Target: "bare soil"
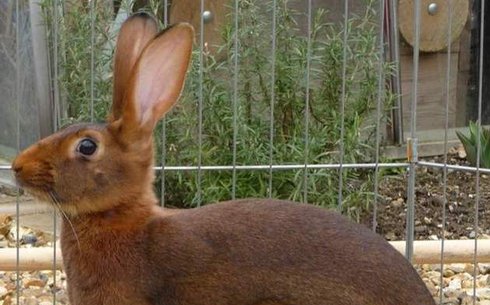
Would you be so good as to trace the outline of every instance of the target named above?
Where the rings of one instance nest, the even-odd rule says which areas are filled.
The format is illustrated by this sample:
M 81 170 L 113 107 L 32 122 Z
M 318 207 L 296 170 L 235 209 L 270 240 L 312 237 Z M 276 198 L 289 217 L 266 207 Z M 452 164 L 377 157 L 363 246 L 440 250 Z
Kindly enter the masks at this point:
M 441 239 L 443 232 L 443 218 L 445 218 L 445 234 L 447 239 L 475 238 L 477 223 L 479 234 L 490 234 L 490 175 L 480 174 L 478 195 L 477 191 L 477 176 L 475 172 L 468 172 L 457 170 L 448 170 L 446 184 L 444 180 L 443 168 L 429 168 L 419 167 L 416 172 L 415 201 L 415 239 Z M 381 198 L 378 201 L 376 214 L 377 232 L 383 235 L 388 240 L 404 240 L 406 235 L 407 193 L 407 176 L 406 171 L 400 171 L 384 177 L 380 183 L 379 192 Z M 448 158 L 448 164 L 462 165 L 469 166 L 467 162 L 456 154 L 450 154 Z M 363 214 L 361 222 L 372 228 L 374 209 Z M 443 157 L 439 156 L 432 158 L 425 159 L 425 161 L 444 163 Z M 443 207 L 446 200 L 445 209 Z

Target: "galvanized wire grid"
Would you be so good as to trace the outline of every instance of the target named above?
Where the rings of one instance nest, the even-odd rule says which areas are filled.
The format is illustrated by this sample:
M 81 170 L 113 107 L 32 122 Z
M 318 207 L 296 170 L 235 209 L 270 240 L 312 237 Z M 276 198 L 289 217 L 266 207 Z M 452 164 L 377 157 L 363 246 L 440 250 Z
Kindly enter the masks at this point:
M 236 179 L 237 171 L 268 171 L 269 175 L 268 197 L 272 197 L 273 172 L 281 170 L 302 170 L 304 183 L 303 200 L 307 202 L 308 184 L 308 170 L 323 169 L 337 170 L 339 177 L 338 205 L 342 206 L 342 177 L 344 169 L 371 169 L 375 170 L 373 217 L 373 230 L 376 226 L 379 182 L 379 168 L 398 168 L 407 169 L 407 208 L 406 257 L 411 260 L 413 256 L 416 169 L 423 167 L 443 170 L 443 190 L 441 252 L 441 271 L 443 269 L 445 233 L 446 225 L 447 181 L 448 170 L 474 172 L 476 189 L 475 204 L 475 231 L 473 295 L 476 295 L 476 275 L 479 225 L 478 212 L 480 201 L 480 173 L 490 174 L 490 169 L 480 168 L 480 141 L 477 147 L 477 167 L 447 165 L 448 155 L 444 153 L 444 163 L 419 161 L 416 155 L 407 162 L 391 163 L 380 163 L 382 98 L 385 89 L 383 69 L 385 54 L 385 15 L 396 16 L 393 12 L 396 8 L 396 4 L 379 0 L 379 52 L 380 56 L 378 94 L 376 106 L 376 151 L 374 163 L 343 163 L 343 153 L 344 122 L 346 95 L 347 31 L 349 13 L 349 0 L 344 0 L 344 28 L 343 39 L 344 47 L 342 73 L 343 78 L 341 99 L 338 104 L 342 120 L 339 143 L 340 157 L 338 164 L 310 164 L 308 158 L 309 132 L 309 111 L 305 111 L 305 129 L 304 133 L 305 149 L 304 164 L 275 164 L 272 149 L 274 141 L 274 119 L 275 91 L 273 85 L 270 92 L 270 141 L 269 164 L 251 165 L 236 165 L 237 146 L 238 76 L 240 66 L 239 57 L 235 56 L 233 64 L 234 73 L 233 112 L 233 160 L 231 165 L 202 166 L 202 150 L 201 148 L 196 166 L 167 166 L 165 162 L 165 148 L 161 160 L 161 165 L 154 168 L 162 173 L 162 205 L 164 204 L 165 180 L 165 173 L 172 171 L 196 171 L 199 186 L 201 186 L 203 171 L 233 171 L 232 199 L 236 197 Z M 415 37 L 412 72 L 413 78 L 411 93 L 412 98 L 410 108 L 410 143 L 416 153 L 417 125 L 417 108 L 419 61 L 420 18 L 423 8 L 420 0 L 414 0 L 414 29 Z M 53 58 L 52 69 L 54 80 L 52 84 L 53 97 L 54 125 L 57 129 L 62 116 L 57 79 L 59 75 L 58 58 L 58 15 L 61 3 L 54 0 Z M 452 0 L 448 0 L 447 59 L 445 83 L 443 95 L 445 99 L 444 152 L 448 149 L 448 140 L 451 62 L 451 21 L 453 10 Z M 16 57 L 17 127 L 16 142 L 20 151 L 20 100 L 22 96 L 20 81 L 22 73 L 20 9 L 19 0 L 15 0 L 16 12 Z M 200 86 L 198 105 L 198 146 L 202 148 L 203 132 L 203 79 L 204 53 L 206 49 L 204 33 L 204 18 L 201 17 L 199 38 Z M 90 84 L 90 112 L 92 122 L 94 118 L 94 105 L 97 93 L 94 86 L 95 70 L 95 24 L 96 20 L 95 1 L 90 1 L 92 45 L 90 65 L 92 73 Z M 485 1 L 481 0 L 478 97 L 478 125 L 481 121 L 482 107 L 482 97 L 484 18 Z M 276 0 L 274 0 L 272 12 L 271 45 L 271 83 L 275 84 L 276 39 L 277 21 Z M 311 42 L 312 24 L 312 0 L 307 0 L 307 26 L 308 44 L 305 81 L 308 89 L 310 85 Z M 20 289 L 20 242 L 19 231 L 20 201 L 17 195 L 16 209 L 17 253 L 17 287 L 16 300 L 19 305 Z M 233 22 L 235 31 L 234 40 L 234 52 L 238 55 L 240 43 L 238 38 L 239 14 L 236 13 Z M 164 0 L 164 25 L 168 25 L 168 2 Z M 166 125 L 164 120 L 161 133 L 164 149 L 166 136 Z M 202 204 L 202 190 L 198 187 L 197 204 Z M 200 11 L 202 17 L 205 10 L 205 0 L 200 0 Z M 307 89 L 305 104 L 307 110 L 311 99 Z M 239 9 L 239 0 L 234 0 L 234 8 L 237 13 Z M 0 170 L 10 170 L 10 165 L 0 165 Z M 53 272 L 56 265 L 56 255 L 54 250 L 53 255 Z M 56 288 L 53 288 L 53 304 L 56 304 Z M 57 231 L 55 214 L 53 223 L 56 237 Z M 440 297 L 440 305 L 444 298 L 441 288 Z M 54 287 L 56 287 L 56 272 L 54 272 Z M 441 287 L 444 280 L 441 273 Z M 475 297 L 472 304 L 476 304 Z
M 54 19 L 53 50 L 54 54 L 53 59 L 53 65 L 52 70 L 54 71 L 53 92 L 54 106 L 56 110 L 55 113 L 55 124 L 53 124 L 55 130 L 57 130 L 61 124 L 61 118 L 62 116 L 58 82 L 58 76 L 59 71 L 58 60 L 59 57 L 58 52 L 58 37 L 59 33 L 58 14 L 58 0 L 53 0 L 54 12 Z M 53 305 L 56 305 L 56 287 L 57 283 L 56 272 L 56 254 L 57 244 L 56 240 L 57 232 L 56 208 L 53 208 L 53 230 L 54 234 L 53 247 L 53 294 Z M 94 76 L 91 74 L 91 109 L 93 109 L 93 83 Z M 94 60 L 93 55 L 94 37 L 91 40 L 92 49 L 91 47 L 91 69 L 93 72 L 93 62 Z M 91 14 L 93 17 L 93 5 L 91 5 Z M 94 115 L 92 110 L 90 115 Z M 18 233 L 17 238 L 20 238 Z
M 21 58 L 20 43 L 21 39 L 20 37 L 21 33 L 20 10 L 20 5 L 19 0 L 16 0 L 15 4 L 16 8 L 15 16 L 17 21 L 16 24 L 16 50 L 15 54 L 16 58 L 16 96 L 17 100 L 16 107 L 16 140 L 17 150 L 20 150 L 20 106 L 21 90 L 20 86 L 21 82 L 21 64 L 20 66 Z M 20 229 L 20 225 L 19 221 L 20 215 L 20 202 L 19 197 L 20 193 L 17 188 L 16 203 L 16 298 L 17 304 L 19 304 L 21 280 L 20 273 L 19 262 L 20 264 L 20 241 L 19 237 Z
M 198 144 L 199 150 L 197 164 L 197 182 L 198 186 L 197 195 L 197 206 L 199 207 L 202 202 L 202 155 L 203 133 L 203 104 L 204 102 L 203 93 L 204 57 L 205 48 L 204 35 L 204 8 L 205 0 L 200 0 L 200 26 L 199 45 L 200 49 L 199 60 L 199 74 L 200 78 L 199 89 L 198 112 Z
M 414 1 L 414 34 L 413 57 L 413 64 L 411 96 L 411 102 L 410 107 L 411 111 L 410 122 L 410 138 L 407 145 L 413 147 L 409 148 L 413 153 L 413 155 L 409 161 L 410 163 L 408 171 L 407 205 L 406 226 L 406 237 L 407 241 L 406 252 L 406 256 L 410 261 L 413 256 L 414 225 L 415 215 L 415 186 L 417 154 L 416 123 L 416 112 L 418 99 L 417 94 L 418 96 L 419 56 L 420 28 L 421 1 Z
M 343 201 L 342 195 L 343 191 L 343 158 L 344 152 L 345 116 L 346 90 L 346 80 L 347 58 L 347 45 L 348 29 L 349 7 L 349 1 L 345 0 L 344 4 L 343 43 L 342 73 L 342 84 L 340 106 L 340 110 L 341 126 L 339 144 L 339 162 L 340 164 L 338 172 L 339 177 L 338 192 L 338 205 L 340 209 Z
M 445 109 L 444 145 L 443 168 L 443 190 L 442 213 L 442 218 L 443 220 L 441 230 L 442 231 L 441 238 L 440 270 L 444 270 L 444 256 L 445 236 L 446 222 L 445 224 L 446 215 L 447 193 L 447 175 L 448 171 L 447 164 L 448 156 L 447 152 L 448 148 L 447 145 L 448 139 L 449 117 L 450 86 L 449 86 L 451 71 L 450 60 L 451 62 L 451 51 L 452 43 L 451 39 L 452 25 L 451 23 L 452 19 L 453 6 L 452 5 L 452 0 L 448 0 L 448 5 L 449 7 L 447 16 L 448 20 L 447 43 L 447 59 L 446 63 L 447 65 L 446 74 L 445 93 L 444 93 L 446 102 Z M 443 289 L 440 289 L 439 300 L 440 304 L 442 304 L 444 298 Z M 441 272 L 440 281 L 442 288 L 443 278 L 443 272 Z M 476 273 L 474 279 L 476 284 Z
M 166 128 L 166 118 L 162 118 L 162 128 L 161 135 L 162 147 L 161 164 L 162 168 L 164 168 L 166 163 Z M 165 205 L 165 173 L 166 172 L 162 171 L 161 178 L 161 185 L 160 183 L 161 191 L 161 198 L 160 203 L 163 208 Z M 163 2 L 164 8 L 163 27 L 167 27 L 169 22 L 168 15 L 168 0 L 164 0 Z
M 475 182 L 476 186 L 475 197 L 475 214 L 474 227 L 475 233 L 473 260 L 474 267 L 473 272 L 473 305 L 476 303 L 476 286 L 477 264 L 478 243 L 479 225 L 479 219 L 480 189 L 480 163 L 481 141 L 477 141 L 477 151 L 476 169 Z M 481 0 L 480 33 L 480 39 L 479 62 L 478 105 L 478 124 L 477 139 L 480 139 L 482 111 L 482 100 L 483 78 L 484 38 L 485 5 L 485 1 Z

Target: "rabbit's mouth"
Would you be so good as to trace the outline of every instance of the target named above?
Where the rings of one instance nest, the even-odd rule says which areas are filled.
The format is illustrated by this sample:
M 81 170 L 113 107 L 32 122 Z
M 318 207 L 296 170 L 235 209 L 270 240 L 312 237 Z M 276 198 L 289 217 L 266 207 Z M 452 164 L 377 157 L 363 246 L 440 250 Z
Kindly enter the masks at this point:
M 12 166 L 14 172 L 17 185 L 33 195 L 34 196 L 40 199 L 46 200 L 50 200 L 50 195 L 54 190 L 53 186 L 54 182 L 54 178 L 52 174 L 52 167 L 46 162 L 14 162 Z
M 47 177 L 42 177 L 38 175 L 32 175 L 28 177 L 24 177 L 17 171 L 15 175 L 17 186 L 23 189 L 32 195 L 40 200 L 60 204 L 61 202 L 60 197 L 49 182 L 47 182 Z
M 26 191 L 30 194 L 42 201 L 48 202 L 52 202 L 54 201 L 59 204 L 60 202 L 59 197 L 55 191 L 50 187 L 45 186 L 43 187 L 31 185 L 27 183 L 21 181 L 17 181 L 18 186 L 20 187 Z
M 48 193 L 53 190 L 52 189 L 51 184 L 46 182 L 46 177 L 42 177 L 38 175 L 29 176 L 27 179 L 23 177 L 17 173 L 15 174 L 16 181 L 18 186 L 35 195 L 39 193 L 42 194 Z

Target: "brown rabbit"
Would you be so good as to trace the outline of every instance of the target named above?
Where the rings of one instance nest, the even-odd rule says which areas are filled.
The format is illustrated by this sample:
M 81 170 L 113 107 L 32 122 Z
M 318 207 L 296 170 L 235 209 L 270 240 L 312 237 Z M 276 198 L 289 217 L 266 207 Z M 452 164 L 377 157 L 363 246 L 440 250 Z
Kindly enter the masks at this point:
M 62 253 L 67 276 L 69 297 L 72 305 L 157 305 L 354 305 L 434 305 L 433 299 L 416 272 L 405 258 L 380 237 L 366 228 L 349 221 L 339 214 L 308 205 L 283 201 L 250 199 L 226 202 L 189 210 L 171 211 L 159 208 L 151 186 L 154 178 L 152 132 L 157 122 L 176 102 L 181 92 L 190 58 L 193 41 L 193 28 L 186 24 L 178 24 L 158 35 L 156 22 L 145 14 L 131 16 L 123 25 L 118 38 L 115 58 L 114 95 L 112 112 L 106 124 L 81 124 L 68 127 L 34 144 L 19 155 L 13 165 L 18 183 L 34 194 L 51 202 L 64 214 L 61 236 Z

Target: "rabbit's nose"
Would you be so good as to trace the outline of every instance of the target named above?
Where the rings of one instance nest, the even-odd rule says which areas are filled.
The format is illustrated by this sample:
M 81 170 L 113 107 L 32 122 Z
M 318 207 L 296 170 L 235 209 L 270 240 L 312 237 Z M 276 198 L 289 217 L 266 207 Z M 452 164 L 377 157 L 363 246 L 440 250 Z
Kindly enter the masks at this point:
M 12 168 L 14 169 L 13 170 L 17 173 L 21 172 L 23 168 L 22 166 L 16 166 Z
M 12 170 L 17 173 L 21 172 L 23 168 L 22 164 L 21 166 L 17 161 L 16 163 L 17 159 L 15 159 L 12 164 Z

